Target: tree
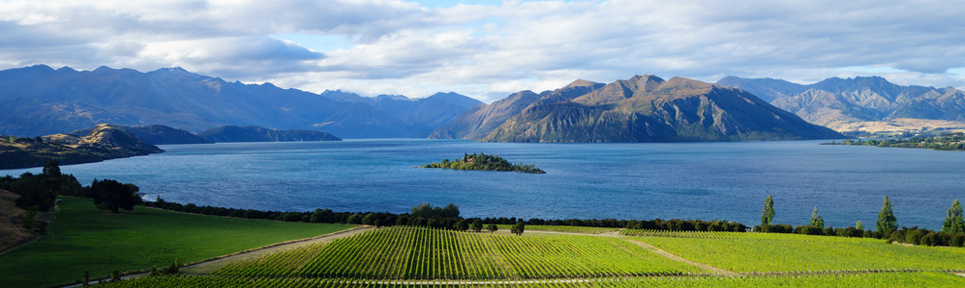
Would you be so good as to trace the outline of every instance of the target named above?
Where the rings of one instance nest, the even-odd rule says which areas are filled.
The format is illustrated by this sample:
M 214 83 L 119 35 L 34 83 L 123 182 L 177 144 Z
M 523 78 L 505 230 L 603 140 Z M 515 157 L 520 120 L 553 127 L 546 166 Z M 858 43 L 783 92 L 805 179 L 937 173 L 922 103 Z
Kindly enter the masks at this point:
M 43 173 L 45 176 L 52 177 L 60 177 L 62 174 L 59 167 L 59 163 L 55 160 L 49 160 L 45 165 L 43 169 Z
M 818 213 L 818 209 L 815 207 L 812 213 L 812 214 L 809 226 L 815 228 L 824 229 L 824 222 L 823 217 L 819 216 Z
M 457 206 L 453 203 L 449 203 L 446 207 L 442 208 L 441 215 L 437 215 L 445 218 L 459 218 L 460 212 L 458 206 Z
M 892 205 L 888 197 L 889 196 L 884 196 L 883 206 L 878 216 L 878 221 L 876 222 L 877 230 L 880 233 L 881 237 L 885 237 L 892 231 L 897 230 L 897 220 L 893 214 Z
M 516 234 L 517 236 L 522 235 L 525 229 L 525 225 L 523 221 L 519 221 L 511 227 L 511 233 Z
M 483 229 L 483 224 L 481 220 L 480 219 L 476 219 L 472 222 L 471 227 L 471 229 L 476 232 L 478 233 L 479 232 Z
M 374 225 L 375 221 L 379 218 L 377 216 L 372 213 L 367 213 L 362 219 L 362 224 L 369 225 Z
M 469 226 L 469 223 L 465 220 L 458 220 L 453 226 L 454 230 L 461 231 L 463 231 L 468 230 Z
M 312 214 L 310 218 L 310 222 L 319 223 L 335 223 L 334 215 L 335 216 L 334 212 L 330 209 L 326 208 L 327 209 L 318 209 Z
M 490 233 L 492 233 L 498 230 L 498 226 L 495 224 L 491 223 L 486 226 L 486 229 L 490 231 Z
M 765 228 L 766 233 L 766 227 L 770 225 L 772 220 L 775 215 L 774 206 L 773 208 L 774 203 L 771 194 L 765 200 L 765 204 L 763 208 L 762 218 L 761 226 Z
M 861 221 L 859 219 L 856 224 L 855 228 L 860 231 L 864 231 L 864 227 Z
M 362 224 L 362 216 L 358 214 L 352 214 L 352 215 L 348 217 L 346 221 L 348 225 L 349 224 Z
M 949 234 L 960 233 L 965 232 L 965 219 L 963 219 L 963 210 L 957 198 L 947 212 L 946 218 L 943 225 L 942 232 Z
M 100 209 L 105 210 L 110 210 L 114 213 L 118 213 L 119 209 L 124 209 L 129 211 L 133 210 L 133 207 L 141 202 L 141 198 L 134 193 L 140 189 L 132 184 L 122 184 L 114 180 L 105 180 L 99 181 L 95 179 L 91 186 L 91 193 L 93 197 L 94 204 Z

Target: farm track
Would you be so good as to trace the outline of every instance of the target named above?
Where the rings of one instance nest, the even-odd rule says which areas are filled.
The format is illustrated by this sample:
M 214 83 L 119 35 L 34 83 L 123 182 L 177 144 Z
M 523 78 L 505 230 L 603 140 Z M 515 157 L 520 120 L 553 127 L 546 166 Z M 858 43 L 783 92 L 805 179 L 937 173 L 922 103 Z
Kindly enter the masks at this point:
M 683 258 L 676 255 L 660 249 L 649 244 L 641 242 L 631 239 L 624 239 L 627 241 L 635 244 L 641 247 L 657 254 L 673 260 L 693 265 L 712 272 L 722 276 L 733 277 L 739 276 L 738 274 L 733 272 L 715 267 L 707 264 L 696 262 L 689 260 Z

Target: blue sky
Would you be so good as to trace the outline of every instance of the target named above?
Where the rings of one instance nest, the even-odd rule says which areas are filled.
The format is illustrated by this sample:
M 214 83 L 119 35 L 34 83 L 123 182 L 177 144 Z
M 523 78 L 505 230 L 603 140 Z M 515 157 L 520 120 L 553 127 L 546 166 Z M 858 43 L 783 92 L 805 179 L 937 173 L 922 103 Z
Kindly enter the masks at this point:
M 38 1 L 0 0 L 0 70 L 38 64 L 87 70 L 103 66 L 149 71 L 169 67 L 182 67 L 192 72 L 250 83 L 268 82 L 315 92 L 339 89 L 364 95 L 399 94 L 417 98 L 451 90 L 489 103 L 521 90 L 539 91 L 558 88 L 578 79 L 606 82 L 652 73 L 666 79 L 677 76 L 712 82 L 728 75 L 752 78 L 779 78 L 806 84 L 827 78 L 880 75 L 897 84 L 965 88 L 965 16 L 965 5 L 952 1 L 712 1 L 481 1 L 295 0 L 258 1 L 250 0 L 90 1 L 60 0 Z

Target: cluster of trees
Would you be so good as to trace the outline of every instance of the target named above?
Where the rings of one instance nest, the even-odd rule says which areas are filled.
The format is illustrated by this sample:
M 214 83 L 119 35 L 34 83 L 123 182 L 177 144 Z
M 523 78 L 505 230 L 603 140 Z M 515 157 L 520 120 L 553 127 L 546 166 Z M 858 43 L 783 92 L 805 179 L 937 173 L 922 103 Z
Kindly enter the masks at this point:
M 545 171 L 537 168 L 533 165 L 511 164 L 507 160 L 496 155 L 486 155 L 483 153 L 475 154 L 471 154 L 464 153 L 464 157 L 450 161 L 449 159 L 445 159 L 441 162 L 437 162 L 421 166 L 421 168 L 438 168 L 458 170 L 473 170 L 496 171 L 508 171 L 541 174 L 545 174 Z
M 858 237 L 886 239 L 890 242 L 906 243 L 918 245 L 962 247 L 965 242 L 965 220 L 960 202 L 956 199 L 948 211 L 941 231 L 933 231 L 926 229 L 921 229 L 916 226 L 911 228 L 904 227 L 898 229 L 897 219 L 894 215 L 890 199 L 885 196 L 876 224 L 876 230 L 865 230 L 863 223 L 859 219 L 854 227 L 839 228 L 825 227 L 824 219 L 818 214 L 818 210 L 815 206 L 809 225 L 794 226 L 787 224 L 774 224 L 770 223 L 775 215 L 772 196 L 766 197 L 762 217 L 761 225 L 753 227 L 755 231 L 768 233 L 790 233 L 847 237 Z
M 24 173 L 17 177 L 8 176 L 0 177 L 0 189 L 8 190 L 20 196 L 16 201 L 17 206 L 29 211 L 34 211 L 45 212 L 54 207 L 57 195 L 82 195 L 86 192 L 73 175 L 61 173 L 58 163 L 55 161 L 50 161 L 43 167 L 43 173 L 35 175 L 29 172 Z
M 35 175 L 27 171 L 16 178 L 10 176 L 0 177 L 0 189 L 8 190 L 20 196 L 17 200 L 16 205 L 29 211 L 45 212 L 54 206 L 58 195 L 91 198 L 96 206 L 103 210 L 110 210 L 116 214 L 119 209 L 132 210 L 135 205 L 141 203 L 141 199 L 136 193 L 140 189 L 132 184 L 123 184 L 113 180 L 105 180 L 99 181 L 95 179 L 91 186 L 82 186 L 73 175 L 61 173 L 58 161 L 52 160 L 46 163 L 41 174 Z

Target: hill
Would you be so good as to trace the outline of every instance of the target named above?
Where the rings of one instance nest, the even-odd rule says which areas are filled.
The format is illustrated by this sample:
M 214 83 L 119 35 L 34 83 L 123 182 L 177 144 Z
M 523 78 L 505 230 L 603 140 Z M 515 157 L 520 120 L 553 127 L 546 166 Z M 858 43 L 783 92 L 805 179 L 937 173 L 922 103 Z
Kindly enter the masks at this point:
M 0 138 L 0 169 L 9 169 L 35 167 L 40 167 L 50 160 L 56 160 L 62 165 L 89 163 L 112 159 L 147 155 L 151 153 L 160 153 L 164 151 L 157 147 L 147 143 L 121 128 L 108 124 L 99 124 L 85 136 L 77 136 L 66 134 L 56 134 L 33 138 L 13 137 L 5 136 Z
M 482 104 L 475 107 L 460 115 L 447 124 L 433 131 L 429 139 L 470 139 L 475 140 L 482 139 L 508 120 L 519 113 L 524 109 L 537 101 L 548 102 L 565 101 L 586 94 L 603 86 L 605 84 L 584 80 L 578 80 L 562 88 L 552 91 L 545 91 L 539 94 L 527 90 L 515 93 L 506 98 L 488 105 Z
M 340 141 L 342 140 L 328 133 L 310 130 L 281 130 L 250 126 L 238 127 L 240 126 L 223 126 L 204 131 L 197 135 L 214 142 L 282 142 L 305 141 Z
M 472 101 L 449 95 L 424 102 L 422 110 L 405 108 L 394 116 L 365 103 L 337 101 L 325 96 L 294 89 L 283 89 L 270 84 L 247 84 L 191 73 L 180 68 L 166 68 L 144 73 L 129 69 L 115 69 L 104 67 L 91 71 L 79 71 L 66 67 L 55 70 L 45 65 L 0 71 L 0 107 L 4 107 L 4 113 L 0 114 L 0 134 L 28 136 L 32 137 L 89 128 L 99 123 L 109 122 L 117 125 L 134 126 L 157 124 L 198 132 L 214 127 L 229 125 L 242 125 L 325 131 L 346 138 L 426 137 L 431 129 L 468 109 L 466 102 Z M 415 117 L 419 111 L 439 109 L 437 114 L 427 114 L 425 119 Z M 386 111 L 394 110 L 394 106 L 386 104 Z
M 830 78 L 813 84 L 803 85 L 772 79 L 745 79 L 729 75 L 716 83 L 720 85 L 744 89 L 764 98 L 773 97 L 771 104 L 784 110 L 792 112 L 811 123 L 828 127 L 843 132 L 861 129 L 867 132 L 892 131 L 907 131 L 911 132 L 939 128 L 965 128 L 965 93 L 952 87 L 940 88 L 917 86 L 903 86 L 894 84 L 881 77 Z M 924 127 L 904 125 L 910 121 L 902 119 L 944 120 L 940 127 Z M 875 129 L 869 128 L 876 126 L 882 127 Z
M 676 77 L 666 81 L 653 75 L 645 75 L 617 81 L 604 85 L 579 81 L 551 92 L 530 104 L 483 137 L 480 141 L 505 142 L 676 142 L 701 141 L 790 140 L 844 138 L 841 134 L 806 122 L 792 114 L 777 108 L 744 91 L 689 79 Z
M 215 143 L 203 137 L 198 136 L 186 130 L 173 128 L 162 125 L 151 125 L 142 127 L 122 126 L 115 126 L 129 132 L 149 144 L 154 145 L 185 144 L 196 144 Z M 85 135 L 89 134 L 92 129 L 81 129 L 66 133 L 75 136 Z

